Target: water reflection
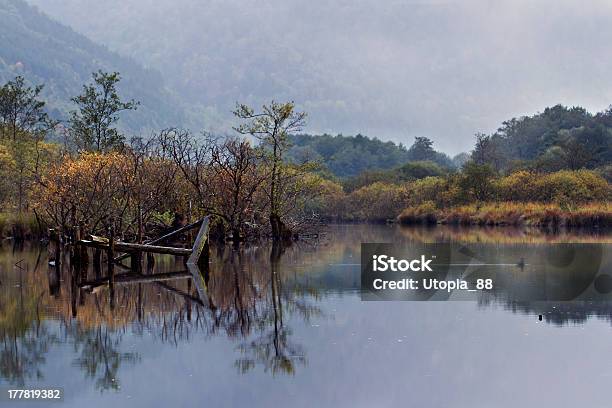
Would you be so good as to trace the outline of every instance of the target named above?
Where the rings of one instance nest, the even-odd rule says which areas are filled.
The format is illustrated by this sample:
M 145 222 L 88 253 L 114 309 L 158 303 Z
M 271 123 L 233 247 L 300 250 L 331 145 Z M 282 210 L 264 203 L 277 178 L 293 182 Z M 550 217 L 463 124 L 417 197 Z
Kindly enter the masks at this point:
M 0 373 L 3 382 L 18 385 L 49 381 L 45 376 L 45 368 L 50 357 L 60 356 L 68 360 L 75 371 L 68 374 L 82 376 L 97 391 L 121 390 L 125 382 L 124 373 L 143 364 L 145 350 L 134 347 L 137 338 L 152 339 L 157 350 L 166 347 L 178 348 L 203 339 L 209 342 L 219 339 L 231 344 L 233 353 L 226 359 L 237 373 L 264 373 L 268 376 L 296 375 L 309 369 L 309 361 L 318 354 L 326 355 L 330 353 L 303 333 L 320 322 L 334 319 L 335 304 L 349 303 L 359 296 L 360 271 L 358 266 L 361 242 L 399 242 L 407 245 L 418 242 L 483 242 L 541 244 L 556 242 L 610 242 L 609 234 L 576 234 L 507 229 L 401 228 L 390 226 L 344 226 L 332 228 L 325 238 L 315 243 L 302 243 L 286 248 L 266 244 L 237 250 L 230 248 L 212 248 L 209 270 L 186 271 L 182 260 L 169 256 L 156 256 L 154 266 L 148 262 L 140 273 L 118 272 L 113 297 L 102 278 L 106 273 L 90 264 L 83 274 L 75 270 L 65 257 L 59 268 L 48 264 L 46 249 L 27 243 L 22 249 L 5 245 L 0 248 Z M 512 313 L 544 317 L 545 322 L 557 325 L 585 323 L 592 315 L 612 322 L 612 305 L 606 302 L 517 302 L 502 291 L 481 297 L 477 305 L 482 311 L 500 306 Z M 409 308 L 414 306 L 389 303 L 389 308 Z M 529 279 L 530 273 L 525 273 L 517 279 Z M 561 282 L 570 288 L 573 281 Z M 358 323 L 367 328 L 368 321 Z
M 76 356 L 72 362 L 81 369 L 87 378 L 93 380 L 97 389 L 102 390 L 118 390 L 120 386 L 118 375 L 119 368 L 125 364 L 136 364 L 140 359 L 138 352 L 124 352 L 120 350 L 122 339 L 122 330 L 115 330 L 102 326 L 94 328 L 84 328 L 78 325 L 65 326 L 64 335 L 69 338 Z
M 244 373 L 261 365 L 265 372 L 290 374 L 306 363 L 305 348 L 293 339 L 287 316 L 298 316 L 303 321 L 322 314 L 316 305 L 317 289 L 289 277 L 281 261 L 287 249 L 277 246 L 253 247 L 238 251 L 230 248 L 216 248 L 209 270 L 185 270 L 182 259 L 166 256 L 155 257 L 155 266 L 147 267 L 143 273 L 122 272 L 115 276 L 115 291 L 110 291 L 101 271 L 92 266 L 80 271 L 70 264 L 65 253 L 59 268 L 54 265 L 43 267 L 41 260 L 46 254 L 46 250 L 30 245 L 25 248 L 1 252 L 2 279 L 0 335 L 4 345 L 0 357 L 2 378 L 11 383 L 23 385 L 28 379 L 44 377 L 39 368 L 45 361 L 45 356 L 52 344 L 69 343 L 75 356 L 72 363 L 101 390 L 120 389 L 119 371 L 121 366 L 137 364 L 141 358 L 137 351 L 124 351 L 123 339 L 126 331 L 139 335 L 148 335 L 164 343 L 175 345 L 188 341 L 195 335 L 209 337 L 220 335 L 239 340 L 235 368 Z M 295 260 L 301 250 L 297 246 L 287 250 L 292 254 L 287 258 Z M 48 326 L 49 321 L 59 322 L 59 330 L 55 334 Z M 23 269 L 13 264 L 22 259 Z

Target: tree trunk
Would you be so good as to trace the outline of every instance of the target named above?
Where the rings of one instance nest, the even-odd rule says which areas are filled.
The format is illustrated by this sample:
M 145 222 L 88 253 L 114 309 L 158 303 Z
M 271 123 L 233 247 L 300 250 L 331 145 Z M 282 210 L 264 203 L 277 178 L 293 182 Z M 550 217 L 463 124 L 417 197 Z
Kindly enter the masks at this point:
M 233 228 L 232 231 L 232 242 L 234 247 L 238 248 L 240 245 L 241 238 L 240 233 L 240 229 L 238 228 Z
M 282 241 L 287 243 L 291 241 L 292 235 L 291 231 L 288 229 L 277 214 L 271 213 L 270 216 L 270 222 L 272 233 L 272 237 L 273 241 L 277 242 Z

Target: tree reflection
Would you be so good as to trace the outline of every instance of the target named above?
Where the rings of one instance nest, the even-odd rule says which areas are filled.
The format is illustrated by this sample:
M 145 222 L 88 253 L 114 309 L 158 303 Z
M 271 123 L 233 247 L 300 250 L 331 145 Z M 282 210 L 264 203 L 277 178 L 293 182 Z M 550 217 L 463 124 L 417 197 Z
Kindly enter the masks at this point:
M 2 343 L 0 350 L 0 375 L 10 383 L 20 386 L 25 386 L 26 380 L 35 379 L 43 379 L 43 374 L 39 367 L 45 362 L 45 357 L 51 345 L 57 342 L 57 337 L 49 333 L 47 329 L 43 326 L 39 326 L 34 329 L 21 332 L 12 328 L 8 330 L 3 329 L 0 335 Z
M 15 265 L 11 261 L 10 266 L 13 271 L 12 280 L 2 276 L 2 291 L 0 295 L 0 375 L 11 384 L 22 386 L 30 379 L 42 379 L 43 377 L 40 367 L 45 361 L 45 357 L 51 345 L 57 342 L 57 337 L 49 331 L 42 321 L 41 310 L 43 301 L 44 289 L 34 287 L 31 283 L 31 276 L 29 269 L 30 262 L 22 262 Z M 36 272 L 41 261 L 40 251 L 31 253 L 37 257 L 29 259 Z M 24 249 L 24 244 L 20 243 L 18 248 L 13 246 L 12 250 L 13 254 Z M 5 263 L 0 269 L 9 270 Z
M 303 346 L 290 342 L 291 329 L 286 326 L 283 317 L 284 299 L 290 300 L 283 289 L 279 263 L 284 249 L 281 243 L 275 242 L 270 252 L 269 283 L 269 288 L 267 300 L 267 307 L 258 323 L 258 334 L 254 340 L 242 344 L 237 348 L 244 356 L 236 361 L 235 365 L 243 373 L 253 369 L 257 364 L 261 364 L 266 372 L 289 374 L 295 373 L 295 364 L 305 364 L 306 360 Z
M 141 359 L 137 349 L 126 349 L 126 343 L 136 342 L 141 338 L 172 347 L 191 340 L 225 336 L 236 344 L 234 366 L 242 373 L 259 370 L 275 375 L 292 375 L 307 364 L 307 349 L 296 340 L 294 330 L 323 314 L 317 305 L 323 289 L 340 293 L 359 289 L 359 268 L 339 272 L 329 264 L 352 263 L 359 258 L 360 242 L 375 242 L 382 234 L 371 226 L 341 229 L 330 241 L 311 248 L 272 246 L 246 246 L 237 250 L 227 247 L 212 248 L 210 267 L 194 272 L 186 272 L 183 259 L 170 256 L 156 257 L 154 266 L 135 273 L 122 269 L 116 274 L 115 309 L 111 308 L 108 288 L 104 282 L 105 270 L 94 270 L 95 263 L 74 282 L 69 262 L 62 262 L 63 269 L 48 268 L 27 245 L 22 252 L 0 251 L 0 377 L 11 384 L 26 385 L 41 378 L 44 373 L 45 358 L 55 344 L 62 342 L 72 345 L 69 362 L 100 390 L 119 390 L 122 368 L 138 364 Z M 553 324 L 581 323 L 593 315 L 612 321 L 612 302 L 521 303 L 512 298 L 510 290 L 501 288 L 479 299 L 482 306 L 503 303 L 508 310 L 517 313 L 543 315 L 545 322 Z M 396 229 L 393 238 L 407 244 L 419 239 L 436 241 L 449 239 L 418 230 L 411 231 Z M 507 276 L 519 285 L 531 285 L 536 273 L 528 268 Z M 574 279 L 551 280 L 550 276 L 544 279 L 562 293 L 577 286 Z M 521 235 L 518 242 L 531 244 L 532 235 Z M 24 256 L 23 271 L 13 265 Z M 436 235 L 446 231 L 438 228 Z M 97 283 L 88 286 L 84 282 Z
M 120 386 L 118 375 L 119 369 L 123 363 L 134 364 L 141 360 L 139 354 L 135 352 L 120 352 L 122 337 L 121 333 L 114 331 L 102 326 L 92 329 L 84 329 L 76 325 L 70 325 L 66 327 L 66 333 L 73 341 L 74 352 L 79 356 L 74 359 L 74 364 L 83 370 L 87 378 L 93 379 L 97 388 L 102 391 L 109 390 L 118 390 Z

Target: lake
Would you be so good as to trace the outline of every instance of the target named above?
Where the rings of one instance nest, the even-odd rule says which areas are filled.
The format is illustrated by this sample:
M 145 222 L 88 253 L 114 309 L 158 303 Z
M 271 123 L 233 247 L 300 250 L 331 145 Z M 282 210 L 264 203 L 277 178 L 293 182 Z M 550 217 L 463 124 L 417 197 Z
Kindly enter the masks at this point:
M 360 243 L 365 242 L 391 242 L 406 245 L 428 242 L 487 243 L 499 246 L 522 244 L 546 248 L 565 241 L 591 244 L 612 242 L 612 235 L 604 233 L 575 233 L 512 229 L 402 228 L 398 226 L 348 225 L 330 227 L 319 241 L 298 243 L 281 251 L 267 244 L 237 250 L 212 248 L 210 272 L 198 281 L 183 272 L 183 261 L 172 256 L 156 256 L 155 265 L 136 281 L 118 278 L 112 303 L 106 285 L 100 285 L 93 270 L 88 271 L 89 288 L 74 288 L 68 264 L 58 271 L 47 263 L 47 249 L 31 243 L 18 248 L 6 241 L 0 248 L 0 386 L 20 388 L 63 388 L 64 400 L 56 406 L 75 407 L 108 407 L 277 406 L 306 407 L 370 406 L 461 407 L 572 406 L 609 407 L 606 390 L 612 380 L 612 366 L 606 356 L 612 355 L 612 303 L 604 301 L 516 302 L 501 293 L 468 301 L 413 301 L 369 302 L 360 300 Z M 152 281 L 145 276 L 165 272 L 167 279 Z M 41 406 L 45 403 L 22 403 L 18 406 Z

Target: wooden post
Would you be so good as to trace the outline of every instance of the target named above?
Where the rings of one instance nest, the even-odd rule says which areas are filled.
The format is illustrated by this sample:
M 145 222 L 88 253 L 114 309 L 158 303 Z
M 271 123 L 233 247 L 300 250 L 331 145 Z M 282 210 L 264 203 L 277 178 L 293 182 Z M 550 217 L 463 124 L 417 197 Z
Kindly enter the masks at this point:
M 85 274 L 84 279 L 86 279 L 87 269 L 89 265 L 88 251 L 86 246 L 82 245 L 79 245 L 79 259 L 81 266 L 82 273 Z M 84 238 L 84 228 L 82 223 L 79 223 L 78 228 L 78 232 L 79 240 Z
M 58 234 L 56 229 L 49 229 L 48 259 L 49 270 L 48 271 L 49 284 L 50 294 L 57 297 L 60 293 L 61 284 L 60 286 L 61 256 L 61 243 L 60 245 Z
M 75 235 L 75 251 L 77 259 L 77 263 L 76 265 L 78 269 L 76 270 L 77 276 L 77 285 L 87 280 L 87 250 L 85 246 L 79 244 L 83 234 L 83 228 L 80 223 L 76 226 Z M 79 288 L 79 305 L 83 306 L 85 303 L 85 294 L 83 290 Z
M 75 264 L 77 268 L 79 282 L 86 280 L 87 269 L 87 259 L 86 261 L 87 254 L 87 250 L 85 246 L 79 244 L 82 238 L 82 231 L 83 227 L 80 224 L 75 227 L 75 233 L 74 237 L 75 239 L 74 244 L 75 250 Z
M 155 263 L 155 259 L 153 254 L 149 253 L 147 253 L 147 273 L 152 273 Z
M 202 220 L 202 224 L 195 241 L 191 254 L 186 263 L 187 268 L 191 274 L 199 298 L 204 304 L 208 303 L 212 306 L 212 301 L 208 296 L 206 291 L 207 285 L 208 264 L 204 267 L 204 275 L 198 266 L 205 258 L 207 263 L 208 263 L 208 255 L 204 256 L 201 256 L 203 251 L 208 251 L 208 240 L 209 218 L 208 216 Z
M 49 229 L 49 234 L 48 257 L 48 261 L 53 264 L 56 268 L 61 266 L 61 246 L 57 230 L 52 228 L 53 229 Z
M 200 229 L 194 243 L 192 251 L 186 263 L 193 265 L 197 265 L 208 240 L 209 217 L 205 217 L 202 222 Z
M 132 271 L 138 273 L 141 271 L 141 267 L 142 263 L 141 264 L 142 256 L 142 252 L 138 251 L 137 251 L 133 253 L 132 252 L 131 257 L 130 266 Z
M 70 260 L 71 282 L 71 301 L 72 317 L 75 318 L 77 317 L 77 310 L 78 294 L 80 293 L 79 286 L 80 270 L 78 256 L 78 246 L 77 242 L 78 234 L 77 228 L 74 224 L 71 228 Z
M 110 302 L 111 309 L 113 309 L 115 301 L 114 296 L 114 242 L 115 236 L 114 225 L 114 221 L 112 221 L 109 230 L 109 241 L 107 257 L 108 262 L 108 278 L 109 282 Z
M 102 258 L 101 254 L 101 250 L 99 248 L 95 248 L 97 249 L 94 249 L 93 260 L 93 267 L 96 278 L 100 278 L 101 276 L 101 258 Z

